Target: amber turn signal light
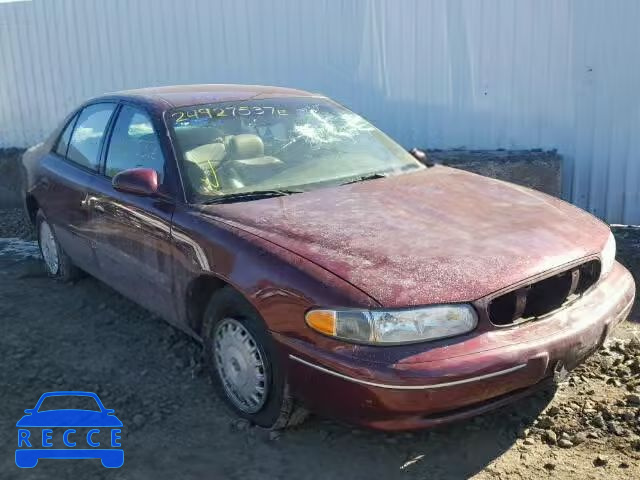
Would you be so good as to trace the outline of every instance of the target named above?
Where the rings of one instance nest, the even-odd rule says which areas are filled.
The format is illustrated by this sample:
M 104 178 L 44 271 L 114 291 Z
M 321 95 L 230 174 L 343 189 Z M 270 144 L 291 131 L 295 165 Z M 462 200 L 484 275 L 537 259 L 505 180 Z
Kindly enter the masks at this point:
M 336 336 L 336 312 L 327 310 L 314 310 L 306 313 L 306 321 L 309 326 L 318 332 L 333 336 Z

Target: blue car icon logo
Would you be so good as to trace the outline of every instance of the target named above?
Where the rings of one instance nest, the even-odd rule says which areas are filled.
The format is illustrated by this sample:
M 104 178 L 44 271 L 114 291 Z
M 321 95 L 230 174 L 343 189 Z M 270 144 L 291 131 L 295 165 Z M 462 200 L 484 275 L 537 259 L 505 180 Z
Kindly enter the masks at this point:
M 45 392 L 40 398 L 34 408 L 25 410 L 25 415 L 17 422 L 18 432 L 18 447 L 15 452 L 15 464 L 21 468 L 34 468 L 40 459 L 100 459 L 103 466 L 109 468 L 118 468 L 124 464 L 124 454 L 120 443 L 122 422 L 114 415 L 114 410 L 105 408 L 98 396 L 91 392 L 73 391 Z

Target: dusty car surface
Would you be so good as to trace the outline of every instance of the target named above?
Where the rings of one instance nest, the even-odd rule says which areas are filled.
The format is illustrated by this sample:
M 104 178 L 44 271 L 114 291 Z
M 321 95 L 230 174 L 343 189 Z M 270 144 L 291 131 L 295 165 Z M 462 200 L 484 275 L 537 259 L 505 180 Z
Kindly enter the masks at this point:
M 559 380 L 601 345 L 613 327 L 628 315 L 636 291 L 631 275 L 615 259 L 615 242 L 607 225 L 572 205 L 526 188 L 429 163 L 421 151 L 407 152 L 365 120 L 323 96 L 286 88 L 232 85 L 193 85 L 124 91 L 90 100 L 69 115 L 47 141 L 29 150 L 24 158 L 24 206 L 35 226 L 48 274 L 66 281 L 85 270 L 173 324 L 202 339 L 211 375 L 221 397 L 240 415 L 263 427 L 280 428 L 302 421 L 307 410 L 386 430 L 422 428 L 478 414 L 527 394 L 554 379 Z

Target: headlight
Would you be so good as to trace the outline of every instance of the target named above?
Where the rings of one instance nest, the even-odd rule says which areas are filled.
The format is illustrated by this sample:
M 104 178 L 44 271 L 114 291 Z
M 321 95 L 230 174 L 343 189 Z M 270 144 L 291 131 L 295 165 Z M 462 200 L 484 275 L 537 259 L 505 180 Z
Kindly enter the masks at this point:
M 339 310 L 321 309 L 309 311 L 306 315 L 306 322 L 313 329 L 324 334 L 349 341 L 374 344 L 391 344 L 410 343 L 456 336 L 473 330 L 477 324 L 477 315 L 472 305 L 458 304 L 451 304 L 412 309 L 379 311 L 380 310 L 367 311 L 347 309 Z
M 609 237 L 600 255 L 601 259 L 601 278 L 604 278 L 612 269 L 614 264 L 616 252 L 616 243 L 614 235 L 610 231 Z

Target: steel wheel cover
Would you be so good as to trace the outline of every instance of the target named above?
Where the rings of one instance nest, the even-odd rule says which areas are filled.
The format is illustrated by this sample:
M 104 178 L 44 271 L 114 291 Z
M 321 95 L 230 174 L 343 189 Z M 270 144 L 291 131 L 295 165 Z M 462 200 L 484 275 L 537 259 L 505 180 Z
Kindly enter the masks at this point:
M 215 328 L 213 343 L 213 349 L 217 371 L 227 395 L 234 405 L 242 411 L 250 414 L 258 412 L 263 406 L 267 398 L 268 392 L 267 388 L 268 382 L 267 373 L 263 355 L 256 341 L 249 331 L 238 321 L 232 318 L 224 318 Z
M 43 221 L 40 226 L 39 236 L 41 253 L 47 269 L 52 275 L 56 275 L 58 273 L 59 265 L 59 257 L 57 247 L 53 233 L 49 225 L 46 221 Z

